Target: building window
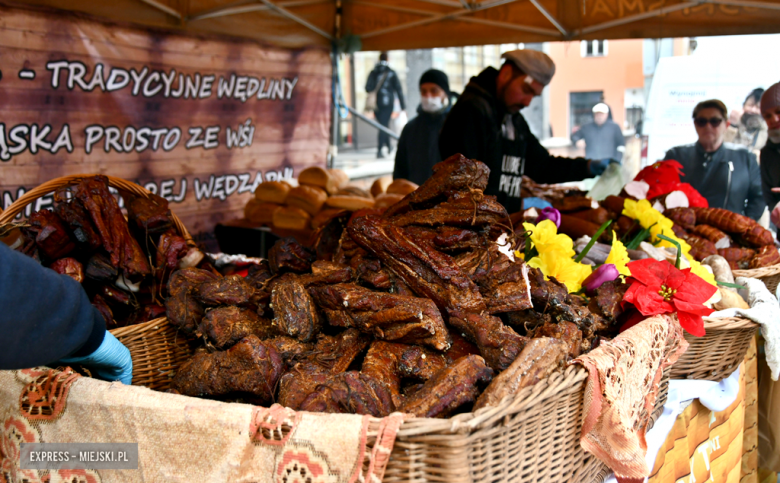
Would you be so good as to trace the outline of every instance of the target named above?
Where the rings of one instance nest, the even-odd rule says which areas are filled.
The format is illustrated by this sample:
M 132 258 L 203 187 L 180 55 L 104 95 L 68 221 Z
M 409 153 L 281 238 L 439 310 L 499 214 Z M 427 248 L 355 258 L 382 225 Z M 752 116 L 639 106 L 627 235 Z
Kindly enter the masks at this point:
M 591 40 L 587 41 L 581 41 L 581 57 L 602 57 L 607 56 L 608 52 L 608 45 L 607 40 Z
M 592 92 L 570 92 L 570 133 L 574 133 L 582 126 L 593 121 L 592 107 L 598 103 L 603 101 L 603 91 L 596 91 Z

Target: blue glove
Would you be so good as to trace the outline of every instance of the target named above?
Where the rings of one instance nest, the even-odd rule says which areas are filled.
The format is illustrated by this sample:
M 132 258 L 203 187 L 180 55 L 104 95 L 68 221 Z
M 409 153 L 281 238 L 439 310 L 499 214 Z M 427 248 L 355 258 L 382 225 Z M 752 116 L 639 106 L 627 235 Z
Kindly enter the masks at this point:
M 132 380 L 132 362 L 130 351 L 109 332 L 106 332 L 104 339 L 100 346 L 92 353 L 86 356 L 61 359 L 59 362 L 67 364 L 79 364 L 88 368 L 96 375 L 102 379 L 113 381 L 117 380 L 129 386 Z
M 543 199 L 536 197 L 528 197 L 523 199 L 523 209 L 535 208 L 540 209 L 546 208 L 548 207 L 552 207 L 552 204 L 548 202 Z
M 596 176 L 600 175 L 605 171 L 609 164 L 620 164 L 620 161 L 613 159 L 606 158 L 608 159 L 595 160 L 591 160 L 589 167 L 592 175 Z

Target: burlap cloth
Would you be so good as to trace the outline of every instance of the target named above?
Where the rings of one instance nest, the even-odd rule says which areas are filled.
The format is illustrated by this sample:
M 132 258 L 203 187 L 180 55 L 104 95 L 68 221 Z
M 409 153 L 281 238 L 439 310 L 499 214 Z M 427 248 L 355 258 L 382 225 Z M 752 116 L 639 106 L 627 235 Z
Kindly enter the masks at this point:
M 79 376 L 67 368 L 63 371 L 37 368 L 20 371 L 0 371 L 0 482 L 65 482 L 92 483 L 113 481 L 130 482 L 258 482 L 301 483 L 380 482 L 395 440 L 395 434 L 405 417 L 397 413 L 380 420 L 366 416 L 296 412 L 277 405 L 265 408 L 244 404 L 224 403 L 152 391 L 146 388 L 105 382 Z M 138 442 L 139 470 L 20 470 L 19 465 L 20 445 L 24 442 Z

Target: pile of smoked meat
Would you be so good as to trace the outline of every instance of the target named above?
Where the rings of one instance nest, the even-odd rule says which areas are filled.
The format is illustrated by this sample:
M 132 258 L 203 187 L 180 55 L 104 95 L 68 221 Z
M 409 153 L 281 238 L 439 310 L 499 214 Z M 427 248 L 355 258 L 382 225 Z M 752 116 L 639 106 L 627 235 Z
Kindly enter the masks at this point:
M 95 176 L 84 179 L 72 188 L 61 188 L 54 193 L 54 210 L 41 210 L 31 214 L 21 229 L 22 235 L 16 243 L 15 249 L 39 261 L 44 265 L 81 283 L 93 304 L 103 316 L 109 329 L 140 323 L 165 315 L 164 301 L 167 279 L 175 269 L 198 265 L 204 257 L 203 253 L 186 242 L 174 229 L 167 201 L 156 195 L 146 198 L 123 192 L 129 221 L 125 219 L 116 198 L 110 193 L 107 177 Z
M 194 355 L 180 366 L 171 384 L 172 393 L 265 405 L 276 403 L 301 411 L 368 414 L 380 417 L 397 410 L 421 417 L 441 417 L 498 404 L 501 400 L 563 368 L 570 361 L 616 333 L 621 300 L 626 287 L 618 281 L 603 285 L 592 299 L 568 294 L 565 286 L 499 251 L 496 241 L 504 233 L 519 246 L 523 229 L 512 235 L 506 210 L 491 196 L 482 195 L 490 174 L 485 164 L 456 155 L 436 165 L 432 179 L 385 210 L 364 210 L 336 216 L 320 230 L 313 248 L 303 247 L 291 238 L 280 240 L 270 251 L 267 264 L 255 266 L 245 278 L 235 275 L 223 277 L 197 267 L 178 270 L 168 280 L 167 318 L 183 333 L 202 341 Z

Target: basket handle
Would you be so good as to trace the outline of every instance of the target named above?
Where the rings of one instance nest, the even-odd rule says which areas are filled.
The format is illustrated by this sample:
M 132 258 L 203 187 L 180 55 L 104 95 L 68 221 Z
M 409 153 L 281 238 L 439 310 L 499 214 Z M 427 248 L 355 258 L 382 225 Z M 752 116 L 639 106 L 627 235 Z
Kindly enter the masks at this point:
M 53 192 L 62 187 L 73 186 L 88 178 L 95 176 L 94 174 L 79 174 L 56 178 L 46 182 L 29 191 L 23 195 L 12 204 L 4 211 L 0 210 L 0 226 L 9 223 L 31 203 L 49 193 Z M 151 194 L 148 190 L 137 184 L 120 178 L 104 175 L 107 177 L 109 185 L 120 190 L 126 191 L 139 196 L 149 198 Z M 185 240 L 190 244 L 194 244 L 194 240 L 178 217 L 171 211 L 171 217 L 176 229 Z

